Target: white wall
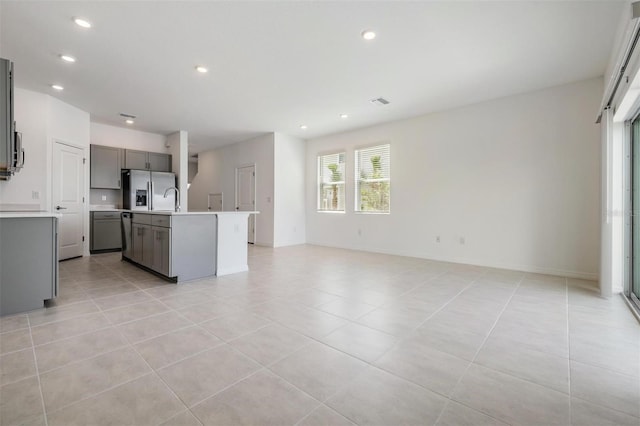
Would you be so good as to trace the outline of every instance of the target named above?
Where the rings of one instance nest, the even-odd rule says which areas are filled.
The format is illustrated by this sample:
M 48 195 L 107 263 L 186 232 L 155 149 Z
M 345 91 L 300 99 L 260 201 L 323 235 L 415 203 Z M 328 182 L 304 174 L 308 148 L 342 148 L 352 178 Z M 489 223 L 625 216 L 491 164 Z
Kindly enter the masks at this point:
M 152 152 L 166 153 L 170 153 L 170 149 L 166 147 L 166 136 L 158 134 L 151 133 L 93 122 L 91 122 L 91 143 L 93 144 Z
M 596 279 L 599 265 L 600 165 L 600 130 L 594 119 L 603 89 L 602 78 L 585 81 L 360 130 L 311 140 L 307 144 L 306 167 L 307 242 L 317 244 L 514 269 Z M 379 142 L 391 142 L 391 215 L 357 214 L 353 213 L 353 148 Z M 342 214 L 316 212 L 316 160 L 318 153 L 336 149 L 347 149 L 347 212 Z
M 14 175 L 10 181 L 0 182 L 0 209 L 20 209 L 52 211 L 52 159 L 53 145 L 57 140 L 84 149 L 84 156 L 89 159 L 90 117 L 88 113 L 50 96 L 32 91 L 16 88 L 15 97 L 15 113 L 18 131 L 22 132 L 25 155 L 25 166 L 20 172 Z M 85 254 L 89 254 L 89 226 L 88 219 L 89 169 L 87 164 L 85 168 L 84 185 L 85 206 L 84 215 Z
M 198 173 L 193 180 L 189 193 L 189 210 L 202 210 L 207 208 L 207 198 L 209 193 L 223 193 L 224 201 L 224 210 L 230 211 L 235 209 L 235 171 L 237 167 L 256 164 L 256 210 L 261 211 L 256 217 L 256 228 L 255 243 L 259 245 L 274 246 L 274 134 L 270 133 L 250 140 L 233 144 L 208 152 L 199 153 L 198 166 Z
M 47 123 L 49 97 L 39 93 L 16 88 L 15 95 L 15 116 L 17 124 L 17 130 L 22 133 L 22 139 L 25 152 L 25 167 L 8 181 L 0 181 L 0 209 L 11 209 L 50 210 L 50 202 L 47 201 L 49 196 L 49 179 L 51 167 L 50 161 L 51 149 L 48 143 L 48 121 Z M 32 197 L 34 192 L 37 193 L 37 200 Z
M 306 144 L 304 140 L 275 132 L 274 139 L 274 158 L 275 162 L 274 169 L 274 247 L 300 244 L 304 244 L 306 240 L 305 217 L 305 162 Z

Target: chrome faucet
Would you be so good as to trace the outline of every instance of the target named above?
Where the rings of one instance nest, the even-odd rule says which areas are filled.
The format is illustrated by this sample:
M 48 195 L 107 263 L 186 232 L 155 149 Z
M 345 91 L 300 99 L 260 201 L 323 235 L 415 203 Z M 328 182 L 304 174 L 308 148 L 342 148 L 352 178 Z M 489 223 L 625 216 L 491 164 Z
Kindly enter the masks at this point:
M 180 192 L 178 188 L 176 187 L 170 187 L 166 189 L 164 194 L 164 198 L 167 198 L 169 191 L 174 190 L 175 190 L 176 194 L 175 205 L 175 212 L 179 212 L 180 210 Z

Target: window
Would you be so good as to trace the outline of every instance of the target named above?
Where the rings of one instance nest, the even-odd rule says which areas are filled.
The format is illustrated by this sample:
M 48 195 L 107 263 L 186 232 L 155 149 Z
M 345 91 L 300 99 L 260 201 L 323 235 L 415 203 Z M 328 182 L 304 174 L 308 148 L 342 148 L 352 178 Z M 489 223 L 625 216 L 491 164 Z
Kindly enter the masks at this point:
M 345 212 L 345 187 L 344 183 L 345 167 L 345 152 L 318 156 L 318 211 L 334 211 Z
M 390 144 L 383 145 L 356 150 L 355 154 L 356 160 L 356 203 L 355 210 L 361 212 L 386 213 L 390 213 Z

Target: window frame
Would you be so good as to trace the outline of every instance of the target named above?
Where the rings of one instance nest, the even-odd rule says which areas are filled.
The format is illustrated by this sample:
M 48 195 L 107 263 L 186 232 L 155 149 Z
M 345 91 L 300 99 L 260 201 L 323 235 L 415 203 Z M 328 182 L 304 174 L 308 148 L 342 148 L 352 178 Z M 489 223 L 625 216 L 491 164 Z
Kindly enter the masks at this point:
M 346 193 L 347 188 L 346 184 L 347 168 L 347 154 L 346 150 L 335 150 L 337 151 L 324 152 L 318 153 L 316 163 L 317 167 L 316 180 L 316 212 L 322 213 L 345 214 L 347 209 L 346 198 L 347 200 Z M 343 164 L 342 176 L 342 180 L 333 182 L 324 182 L 322 178 L 326 175 L 322 175 L 322 158 L 337 155 L 339 160 L 342 155 L 342 163 L 338 162 L 338 164 Z M 323 191 L 325 185 L 333 185 L 331 184 L 342 185 L 342 200 L 338 199 L 338 206 L 342 205 L 342 209 L 322 209 Z
M 354 148 L 354 213 L 359 214 L 386 215 L 391 214 L 391 142 L 379 142 L 377 143 L 361 146 Z M 388 169 L 388 177 L 375 179 L 362 179 L 360 176 L 361 171 L 360 162 L 360 151 L 364 151 L 371 150 L 375 148 L 386 147 L 387 147 Z M 361 182 L 388 182 L 388 210 L 363 210 L 360 208 L 361 200 L 360 186 Z

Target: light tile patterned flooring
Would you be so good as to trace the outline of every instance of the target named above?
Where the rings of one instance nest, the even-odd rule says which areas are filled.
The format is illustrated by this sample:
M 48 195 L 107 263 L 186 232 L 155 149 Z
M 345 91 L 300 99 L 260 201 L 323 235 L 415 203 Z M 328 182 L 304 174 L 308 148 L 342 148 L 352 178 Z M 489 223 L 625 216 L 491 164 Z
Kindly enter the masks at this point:
M 555 277 L 312 246 L 277 248 L 250 247 L 250 272 L 178 285 L 167 283 L 120 260 L 119 253 L 94 256 L 60 263 L 61 295 L 53 307 L 0 320 L 0 424 L 5 425 L 237 425 L 434 425 L 640 425 L 640 326 L 619 296 L 606 301 L 589 288 L 593 283 Z

